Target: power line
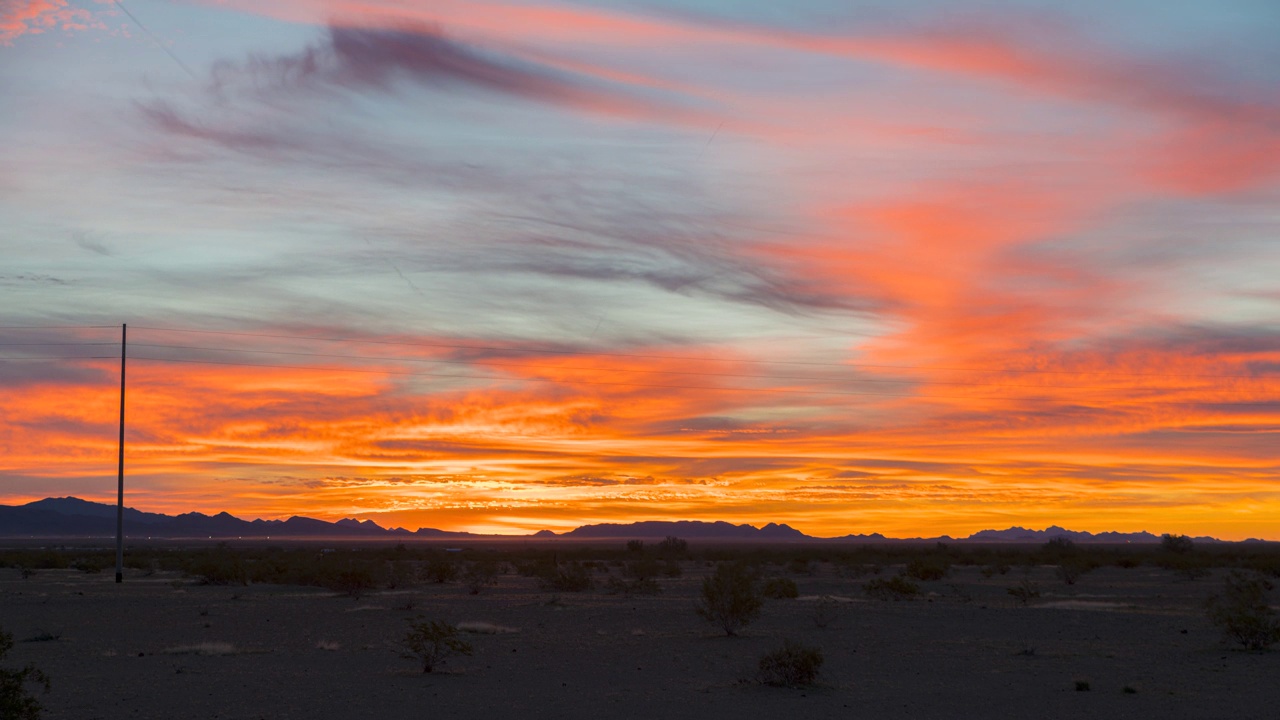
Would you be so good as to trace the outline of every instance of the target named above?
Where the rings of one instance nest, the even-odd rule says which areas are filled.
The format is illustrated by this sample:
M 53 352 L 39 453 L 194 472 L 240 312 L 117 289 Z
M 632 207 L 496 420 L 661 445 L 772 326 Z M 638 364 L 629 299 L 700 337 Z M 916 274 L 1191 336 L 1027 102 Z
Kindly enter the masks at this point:
M 1251 380 L 1279 378 L 1275 376 L 1217 374 L 1168 374 L 1001 368 L 991 369 L 951 366 L 921 365 L 901 365 L 773 360 L 738 358 L 597 352 L 584 353 L 580 350 L 561 350 L 545 348 L 523 348 L 447 343 L 414 342 L 269 333 L 257 333 L 140 326 L 135 329 L 163 332 L 187 333 L 361 344 L 472 350 L 491 352 L 579 356 L 588 354 L 597 357 L 612 357 L 638 359 L 815 366 L 826 367 L 913 370 L 945 370 L 984 373 L 1007 373 L 1162 378 L 1241 379 Z
M 148 35 L 159 48 L 163 51 L 194 80 L 199 81 L 197 75 L 174 53 L 170 50 L 167 46 L 158 36 L 153 33 L 131 12 L 118 0 L 111 0 L 113 4 L 126 14 L 144 33 Z

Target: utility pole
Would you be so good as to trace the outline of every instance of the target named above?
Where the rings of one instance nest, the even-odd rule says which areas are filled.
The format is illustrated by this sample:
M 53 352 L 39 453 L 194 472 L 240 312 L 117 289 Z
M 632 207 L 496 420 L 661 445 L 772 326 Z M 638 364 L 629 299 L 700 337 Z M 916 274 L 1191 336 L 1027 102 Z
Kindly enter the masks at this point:
M 123 522 L 124 500 L 124 466 L 125 420 L 125 375 L 127 324 L 122 324 L 120 384 L 120 412 L 119 435 L 118 474 L 118 485 L 116 535 L 116 568 L 115 579 L 116 583 L 122 583 L 123 577 Z

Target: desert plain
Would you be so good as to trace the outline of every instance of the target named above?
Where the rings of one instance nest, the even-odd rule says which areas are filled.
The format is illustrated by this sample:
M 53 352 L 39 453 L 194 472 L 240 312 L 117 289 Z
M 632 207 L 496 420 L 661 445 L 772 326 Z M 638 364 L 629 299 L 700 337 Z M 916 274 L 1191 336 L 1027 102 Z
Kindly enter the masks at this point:
M 799 597 L 766 599 L 758 617 L 732 637 L 697 615 L 693 607 L 715 562 L 695 557 L 679 560 L 679 577 L 659 577 L 659 594 L 609 593 L 605 581 L 618 575 L 620 562 L 593 563 L 594 590 L 560 592 L 502 562 L 499 574 L 475 595 L 464 581 L 400 583 L 353 594 L 323 588 L 263 583 L 212 585 L 181 571 L 130 567 L 119 585 L 111 571 L 0 568 L 0 626 L 18 641 L 0 665 L 12 669 L 29 662 L 49 675 L 53 689 L 39 696 L 45 718 L 74 720 L 161 719 L 518 718 L 522 719 L 677 718 L 1184 718 L 1209 719 L 1280 718 L 1280 651 L 1249 652 L 1230 642 L 1205 614 L 1205 600 L 1221 589 L 1225 568 L 1192 580 L 1170 569 L 1149 565 L 1096 567 L 1068 586 L 1052 565 L 1015 566 L 998 573 L 982 565 L 952 565 L 941 580 L 918 581 L 919 594 L 903 600 L 876 599 L 865 588 L 870 579 L 892 577 L 903 569 L 886 564 L 878 573 L 853 576 L 837 564 L 821 561 L 759 566 L 759 577 L 792 579 Z M 473 653 L 451 657 L 426 674 L 399 644 L 415 619 L 457 623 Z M 821 650 L 824 661 L 815 684 L 782 688 L 758 681 L 758 658 L 781 647 L 785 639 Z M 1024 603 L 1008 589 L 1025 584 L 1040 593 Z

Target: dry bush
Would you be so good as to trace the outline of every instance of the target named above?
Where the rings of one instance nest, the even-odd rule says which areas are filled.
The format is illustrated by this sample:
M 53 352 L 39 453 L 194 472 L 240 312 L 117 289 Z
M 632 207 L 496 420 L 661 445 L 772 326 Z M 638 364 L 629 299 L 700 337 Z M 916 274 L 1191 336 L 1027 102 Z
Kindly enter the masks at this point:
M 456 579 L 459 573 L 457 565 L 453 561 L 446 558 L 434 558 L 428 562 L 424 572 L 425 578 L 437 584 L 442 584 Z
M 447 659 L 454 656 L 472 654 L 472 645 L 458 637 L 459 628 L 451 623 L 431 620 L 425 621 L 411 622 L 409 630 L 401 642 L 403 657 L 418 660 L 422 665 L 424 673 L 431 673 L 435 667 Z
M 1029 605 L 1030 600 L 1040 597 L 1039 585 L 1028 578 L 1023 578 L 1018 585 L 1007 589 L 1007 593 L 1018 599 L 1023 606 Z
M 1161 538 L 1160 549 L 1165 552 L 1177 554 L 1184 554 L 1191 553 L 1194 549 L 1194 542 L 1191 537 L 1183 535 L 1174 535 L 1165 533 Z
M 196 644 L 172 647 L 161 650 L 161 654 L 180 655 L 223 656 L 240 654 L 243 652 L 230 643 L 226 642 L 204 642 Z
M 864 590 L 868 596 L 882 600 L 905 600 L 917 595 L 920 589 L 918 585 L 903 576 L 899 575 L 888 579 L 874 579 L 864 584 Z
M 1055 570 L 1057 575 L 1066 585 L 1074 585 L 1081 576 L 1095 568 L 1094 566 L 1088 559 L 1081 557 L 1074 556 L 1062 559 Z
M 350 567 L 335 572 L 326 579 L 324 586 L 333 591 L 341 593 L 358 600 L 364 593 L 376 587 L 377 583 L 370 568 L 361 563 L 353 563 Z
M 934 581 L 943 579 L 948 573 L 950 569 L 950 560 L 940 557 L 918 557 L 909 561 L 906 567 L 905 574 L 912 578 L 923 581 Z
M 1267 594 L 1274 586 L 1262 577 L 1254 576 L 1235 570 L 1225 579 L 1223 593 L 1212 596 L 1207 603 L 1209 618 L 1231 638 L 1250 650 L 1262 650 L 1280 641 L 1280 623 L 1268 603 Z
M 499 569 L 496 561 L 486 559 L 471 563 L 465 574 L 464 579 L 471 594 L 479 594 L 484 588 L 495 585 Z
M 658 582 L 651 578 L 640 578 L 628 581 L 610 575 L 605 585 L 605 592 L 609 594 L 636 595 L 652 595 L 661 594 L 662 588 Z
M 751 622 L 758 616 L 763 603 L 762 597 L 756 587 L 756 577 L 749 567 L 741 562 L 718 564 L 713 575 L 704 579 L 700 598 L 694 607 L 699 615 L 708 621 L 720 625 L 727 635 L 736 635 L 737 631 Z
M 580 563 L 574 562 L 553 565 L 546 568 L 539 574 L 539 584 L 542 589 L 560 592 L 581 592 L 589 590 L 595 585 L 589 570 Z
M 813 609 L 811 617 L 816 627 L 824 629 L 837 619 L 840 611 L 840 602 L 831 596 L 823 596 L 814 603 Z
M 824 660 L 821 650 L 786 640 L 782 648 L 766 654 L 759 659 L 757 679 L 762 683 L 777 686 L 794 687 L 810 685 L 816 681 Z
M 797 598 L 799 595 L 798 587 L 794 581 L 788 578 L 776 577 L 778 578 L 771 578 L 764 583 L 763 590 L 763 596 L 774 599 L 782 599 Z
M 33 685 L 43 688 L 46 693 L 50 690 L 50 682 L 46 674 L 29 663 L 21 669 L 15 670 L 0 668 L 0 718 L 7 720 L 39 720 L 42 707 L 37 698 L 28 692 L 27 685 Z M 0 660 L 5 656 L 14 645 L 13 636 L 0 629 Z
M 678 559 L 687 557 L 688 553 L 688 542 L 678 537 L 668 536 L 656 546 L 660 556 L 670 559 Z

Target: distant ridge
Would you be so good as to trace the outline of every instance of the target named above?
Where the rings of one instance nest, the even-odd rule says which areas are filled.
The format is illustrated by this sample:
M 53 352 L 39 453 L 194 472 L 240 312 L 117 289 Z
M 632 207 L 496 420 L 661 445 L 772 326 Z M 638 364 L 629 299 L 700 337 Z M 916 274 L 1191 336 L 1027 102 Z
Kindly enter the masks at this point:
M 374 521 L 349 518 L 331 522 L 296 515 L 285 520 L 243 520 L 224 512 L 211 516 L 196 512 L 171 516 L 125 508 L 126 536 L 177 539 L 228 538 L 501 539 L 642 539 L 675 536 L 684 539 L 791 542 L 832 542 L 856 544 L 957 542 L 976 543 L 1042 543 L 1060 537 L 1078 543 L 1155 544 L 1161 537 L 1145 531 L 1136 533 L 1071 531 L 1054 525 L 1041 531 L 1014 526 L 1005 530 L 982 530 L 966 538 L 889 538 L 879 533 L 823 538 L 809 536 L 785 524 L 769 523 L 762 527 L 718 521 L 646 521 L 624 524 L 610 523 L 587 525 L 559 534 L 546 529 L 525 536 L 487 535 L 423 528 L 411 532 L 403 528 L 384 528 Z M 19 506 L 0 505 L 0 537 L 102 537 L 115 535 L 115 506 L 72 497 L 48 498 Z M 1212 537 L 1196 537 L 1196 542 L 1220 542 Z

